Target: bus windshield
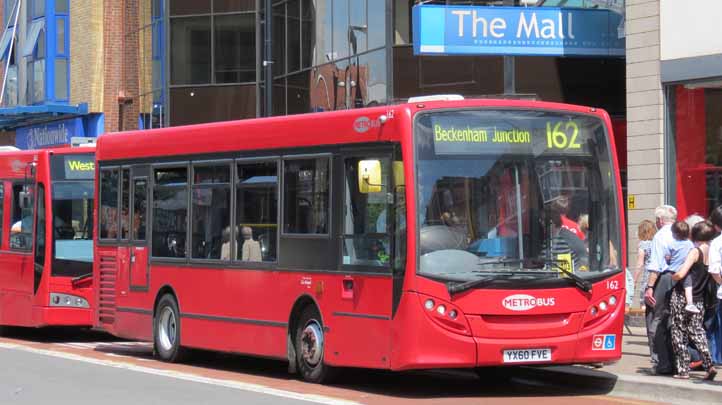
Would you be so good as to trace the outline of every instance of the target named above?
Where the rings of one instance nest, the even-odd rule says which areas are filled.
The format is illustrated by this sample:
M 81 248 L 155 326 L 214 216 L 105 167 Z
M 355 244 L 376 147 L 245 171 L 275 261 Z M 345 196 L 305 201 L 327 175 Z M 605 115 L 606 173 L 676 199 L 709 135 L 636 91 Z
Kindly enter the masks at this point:
M 417 153 L 418 238 L 419 273 L 436 279 L 464 282 L 483 278 L 490 281 L 521 279 L 535 280 L 568 277 L 589 279 L 619 271 L 620 235 L 615 176 L 607 138 L 609 134 L 601 120 L 592 116 L 559 112 L 520 110 L 482 110 L 431 111 L 418 116 L 415 126 Z
M 52 276 L 78 277 L 92 273 L 93 251 L 92 238 L 93 226 L 94 180 L 95 170 L 93 154 L 74 154 L 72 155 L 56 155 L 51 158 L 52 177 L 53 251 Z

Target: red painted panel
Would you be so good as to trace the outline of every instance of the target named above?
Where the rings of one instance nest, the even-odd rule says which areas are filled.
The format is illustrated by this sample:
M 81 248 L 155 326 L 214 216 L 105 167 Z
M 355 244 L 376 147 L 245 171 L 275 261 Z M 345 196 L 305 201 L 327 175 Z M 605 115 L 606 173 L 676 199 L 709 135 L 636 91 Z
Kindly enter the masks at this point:
M 676 152 L 677 156 L 676 166 L 677 178 L 677 201 L 678 217 L 683 218 L 691 214 L 697 213 L 706 216 L 709 211 L 706 199 L 706 155 L 705 102 L 704 89 L 687 89 L 683 86 L 676 86 L 675 115 Z
M 148 287 L 148 249 L 144 246 L 133 246 L 131 248 L 133 253 L 130 259 L 130 283 L 133 288 L 139 287 L 144 288 Z

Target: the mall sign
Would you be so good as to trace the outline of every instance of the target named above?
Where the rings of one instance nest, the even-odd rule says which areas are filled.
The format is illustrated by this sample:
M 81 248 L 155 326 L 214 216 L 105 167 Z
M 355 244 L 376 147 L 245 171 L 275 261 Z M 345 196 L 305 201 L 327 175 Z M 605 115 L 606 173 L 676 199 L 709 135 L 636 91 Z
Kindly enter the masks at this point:
M 576 55 L 597 56 L 624 56 L 623 22 L 621 15 L 610 10 L 588 9 L 575 9 L 544 7 L 497 7 L 420 5 L 413 8 L 414 50 L 416 55 L 450 54 L 539 55 L 562 56 Z

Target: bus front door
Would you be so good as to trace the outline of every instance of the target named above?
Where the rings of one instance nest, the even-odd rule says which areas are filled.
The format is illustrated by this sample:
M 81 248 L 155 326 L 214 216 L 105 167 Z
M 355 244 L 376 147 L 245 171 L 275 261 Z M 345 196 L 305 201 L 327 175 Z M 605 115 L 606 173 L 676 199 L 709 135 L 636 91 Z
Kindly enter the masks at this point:
M 344 363 L 362 367 L 388 368 L 390 341 L 393 281 L 391 267 L 391 249 L 390 226 L 393 220 L 393 187 L 391 183 L 391 150 L 374 148 L 362 151 L 358 150 L 345 154 L 338 160 L 335 172 L 341 174 L 334 184 L 343 197 L 337 200 L 337 222 L 340 233 L 338 250 L 341 258 L 339 265 L 340 277 L 338 289 L 338 304 L 333 312 L 333 330 L 337 338 L 335 350 Z

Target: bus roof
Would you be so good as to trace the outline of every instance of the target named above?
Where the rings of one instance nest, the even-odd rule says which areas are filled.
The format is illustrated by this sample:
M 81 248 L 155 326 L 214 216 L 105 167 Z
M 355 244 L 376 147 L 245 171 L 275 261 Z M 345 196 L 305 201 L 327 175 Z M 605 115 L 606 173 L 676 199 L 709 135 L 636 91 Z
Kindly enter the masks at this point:
M 97 145 L 97 160 L 101 161 L 162 156 L 175 156 L 260 149 L 279 149 L 297 147 L 401 140 L 404 131 L 410 131 L 411 118 L 419 111 L 480 107 L 485 108 L 526 108 L 564 111 L 600 115 L 609 126 L 608 115 L 604 111 L 589 107 L 541 101 L 502 99 L 465 99 L 416 102 L 345 110 L 251 119 L 105 134 L 99 137 Z

